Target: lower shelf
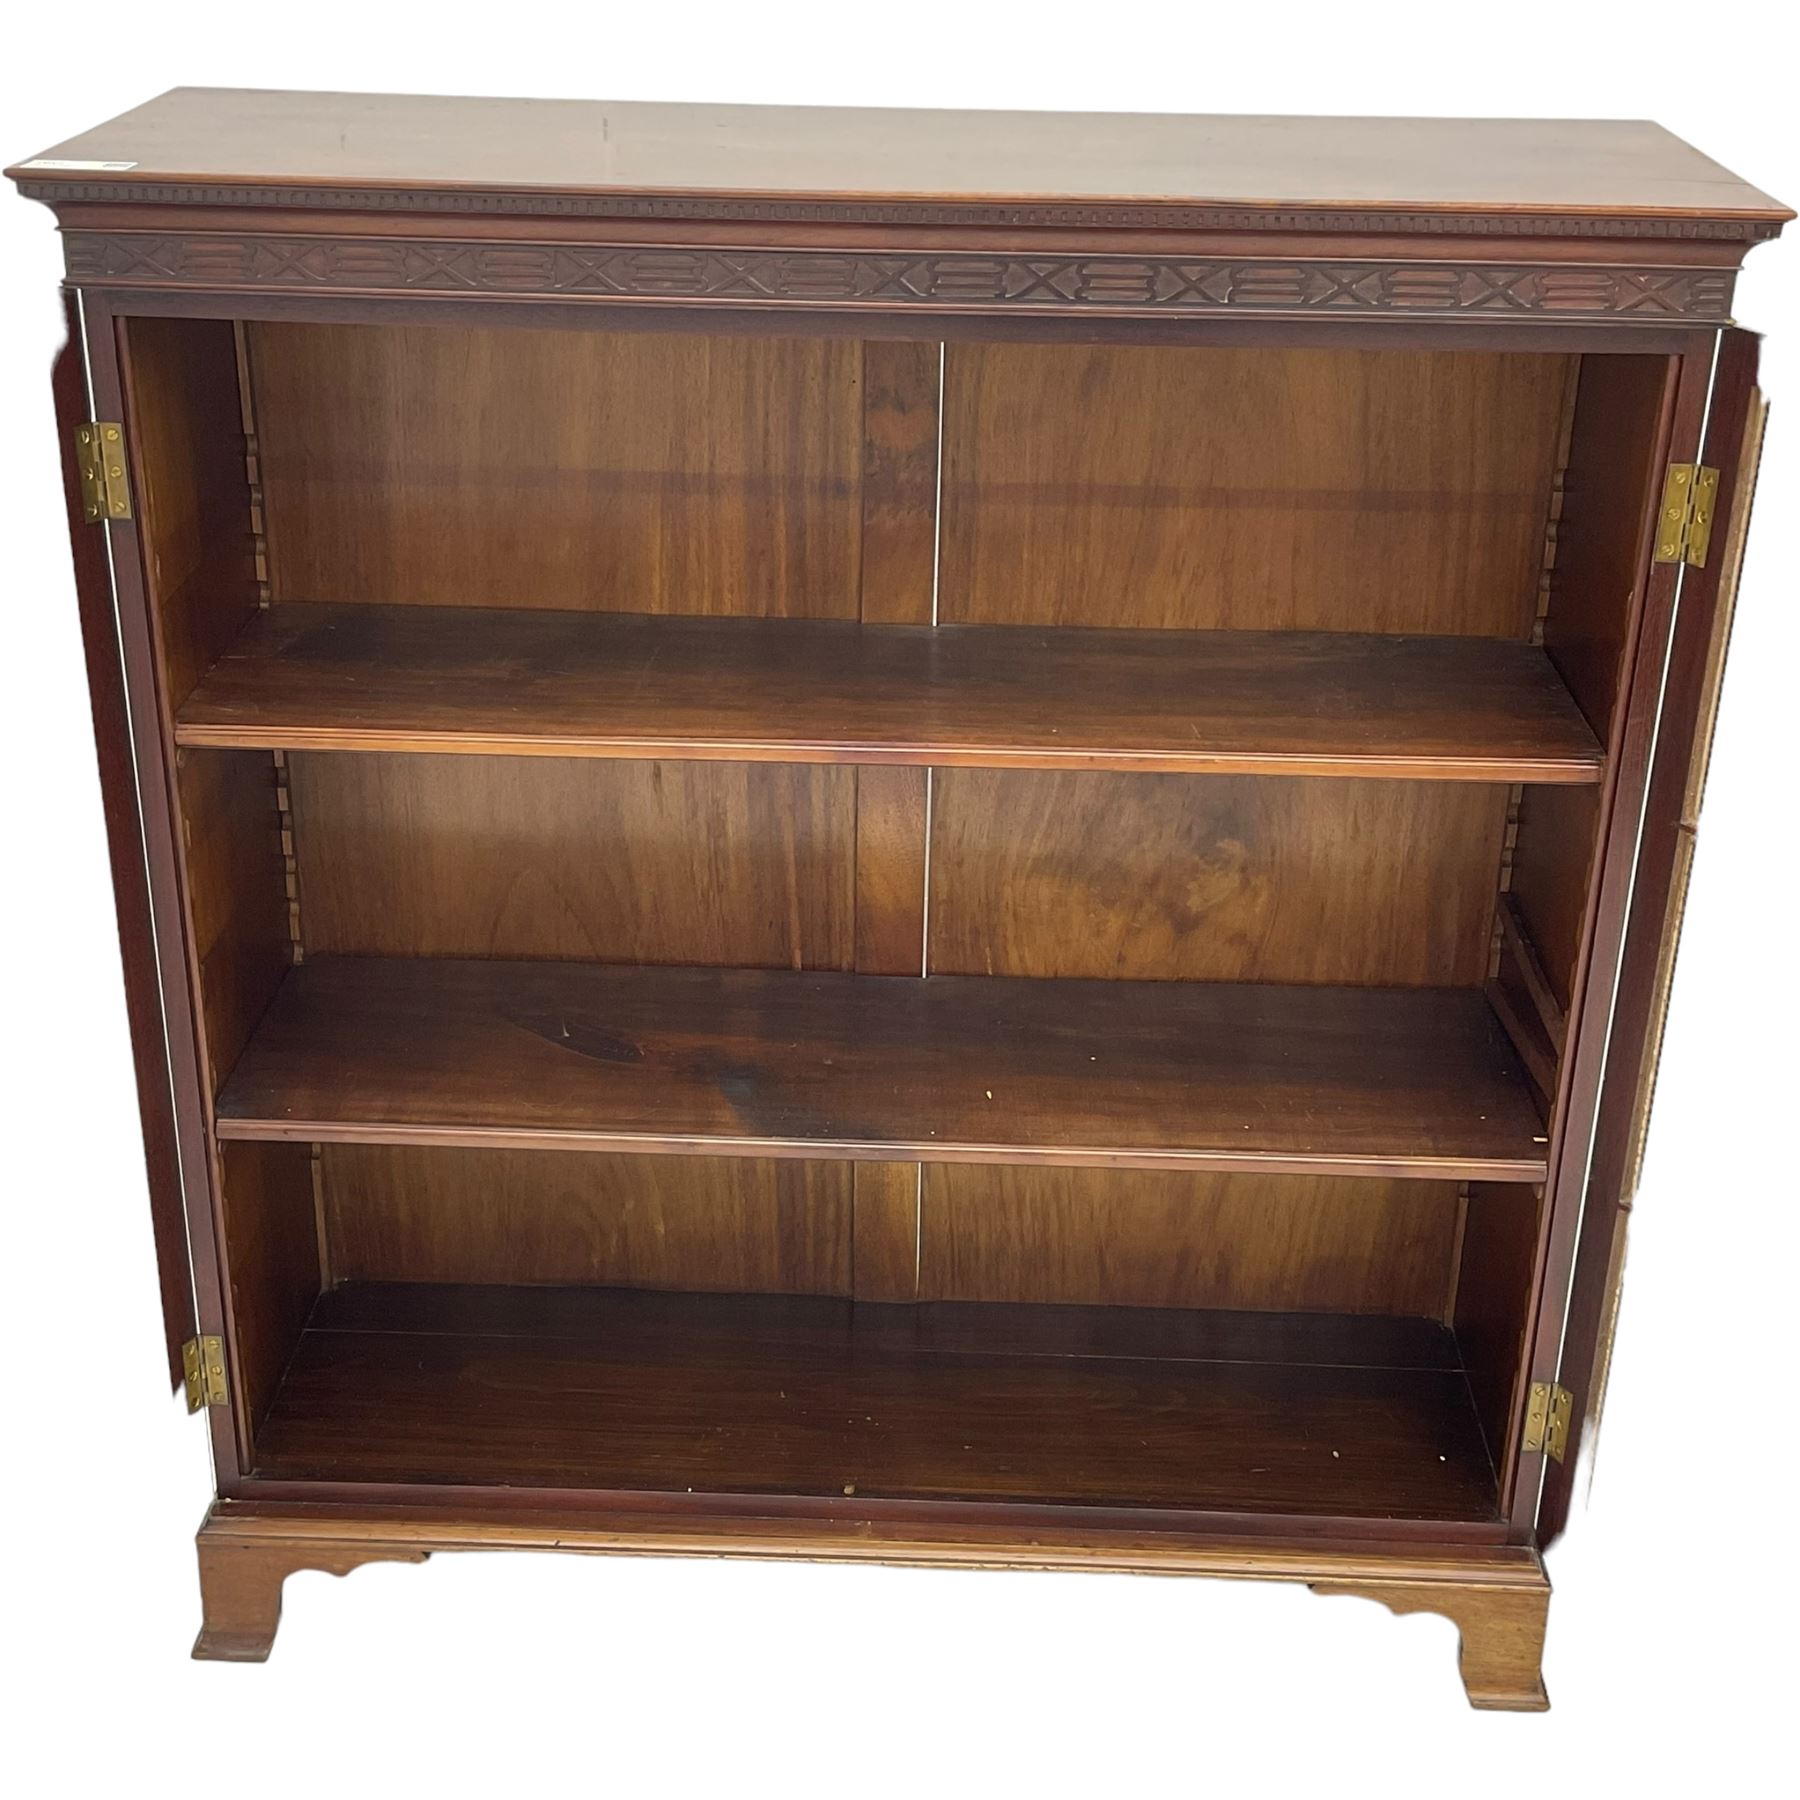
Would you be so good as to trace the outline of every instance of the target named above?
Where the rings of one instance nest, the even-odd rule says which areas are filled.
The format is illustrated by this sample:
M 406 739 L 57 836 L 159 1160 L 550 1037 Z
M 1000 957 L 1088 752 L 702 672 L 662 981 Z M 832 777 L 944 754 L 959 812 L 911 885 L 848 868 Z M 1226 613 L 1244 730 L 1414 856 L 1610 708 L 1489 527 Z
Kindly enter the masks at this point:
M 1496 1482 L 1451 1332 L 1432 1321 L 1343 1316 L 974 1305 L 880 1306 L 829 1299 L 363 1283 L 322 1295 L 257 1436 L 255 1476 L 268 1481 L 499 1486 L 976 1501 L 1465 1521 L 1495 1517 Z

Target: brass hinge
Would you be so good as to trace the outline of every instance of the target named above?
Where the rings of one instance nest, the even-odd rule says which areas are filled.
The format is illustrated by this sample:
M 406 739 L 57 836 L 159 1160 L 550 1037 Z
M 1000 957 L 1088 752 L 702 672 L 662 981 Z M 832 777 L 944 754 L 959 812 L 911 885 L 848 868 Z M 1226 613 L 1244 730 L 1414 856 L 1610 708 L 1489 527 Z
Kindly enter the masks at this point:
M 76 427 L 76 453 L 81 485 L 85 522 L 92 523 L 114 520 L 128 520 L 133 516 L 122 425 L 112 422 L 87 422 Z
M 1534 1383 L 1530 1385 L 1523 1448 L 1528 1453 L 1544 1452 L 1560 1463 L 1566 1455 L 1573 1413 L 1572 1393 L 1558 1384 Z
M 1679 463 L 1668 465 L 1659 513 L 1654 561 L 1661 564 L 1682 563 L 1702 569 L 1707 561 L 1720 477 L 1718 470 L 1702 465 Z
M 181 1348 L 187 1404 L 190 1414 L 206 1407 L 225 1406 L 228 1402 L 228 1389 L 223 1342 L 220 1336 L 203 1336 L 186 1341 Z

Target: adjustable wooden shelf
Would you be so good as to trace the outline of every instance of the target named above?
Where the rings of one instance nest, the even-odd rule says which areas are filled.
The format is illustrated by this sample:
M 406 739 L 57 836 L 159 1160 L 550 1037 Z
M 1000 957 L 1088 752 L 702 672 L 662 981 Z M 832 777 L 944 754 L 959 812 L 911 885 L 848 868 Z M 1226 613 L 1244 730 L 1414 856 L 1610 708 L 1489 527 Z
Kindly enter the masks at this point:
M 1636 1173 L 1761 426 L 1753 339 L 1728 325 L 1734 269 L 1791 214 L 1652 125 L 830 112 L 179 90 L 9 172 L 63 227 L 71 340 L 55 374 L 172 1362 L 211 1427 L 219 1494 L 199 1537 L 207 1657 L 265 1656 L 287 1572 L 493 1545 L 1204 1573 L 1299 1581 L 1454 1616 L 1477 1705 L 1542 1706 L 1543 1548 L 1565 1524 Z

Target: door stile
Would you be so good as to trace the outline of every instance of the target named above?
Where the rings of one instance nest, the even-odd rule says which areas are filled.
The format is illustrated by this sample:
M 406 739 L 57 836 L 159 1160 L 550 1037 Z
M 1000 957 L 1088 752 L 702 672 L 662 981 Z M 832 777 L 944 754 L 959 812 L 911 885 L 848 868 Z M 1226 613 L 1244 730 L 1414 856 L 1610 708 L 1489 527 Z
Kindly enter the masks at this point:
M 1531 1386 L 1552 1387 L 1557 1380 L 1564 1326 L 1600 1095 L 1611 1037 L 1618 976 L 1631 909 L 1639 842 L 1659 729 L 1664 681 L 1676 613 L 1680 566 L 1654 560 L 1654 539 L 1661 497 L 1661 470 L 1668 462 L 1693 462 L 1702 437 L 1718 340 L 1711 333 L 1676 359 L 1656 473 L 1640 522 L 1637 620 L 1608 752 L 1608 785 L 1575 995 L 1569 1012 L 1572 1047 L 1549 1157 L 1548 1230 L 1529 1316 L 1526 1374 L 1518 1403 L 1524 1411 Z M 1521 1444 L 1510 1496 L 1501 1497 L 1516 1537 L 1534 1539 L 1545 1468 L 1555 1461 L 1544 1448 Z
M 1756 385 L 1759 341 L 1753 333 L 1731 328 L 1722 334 L 1700 461 L 1720 472 L 1710 544 L 1704 565 L 1683 568 L 1654 766 L 1651 772 L 1614 1018 L 1577 1242 L 1556 1380 L 1574 1397 L 1565 1456 L 1546 1462 L 1538 1535 L 1546 1544 L 1562 1532 L 1571 1508 L 1578 1449 L 1599 1425 L 1628 1226 L 1660 1048 L 1662 1018 L 1668 999 L 1741 557 L 1754 492 L 1764 407 Z
M 79 621 L 89 690 L 116 915 L 171 1384 L 180 1388 L 183 1378 L 182 1346 L 197 1329 L 166 1026 L 156 950 L 137 763 L 135 759 L 109 548 L 112 525 L 86 521 L 74 434 L 98 410 L 90 406 L 87 351 L 80 296 L 64 293 L 67 338 L 53 365 L 52 385 L 69 519 Z
M 198 1332 L 225 1336 L 228 1359 L 233 1352 L 219 1249 L 223 1240 L 211 1152 L 205 1079 L 201 1069 L 177 839 L 179 827 L 174 771 L 151 631 L 139 520 L 103 523 L 107 535 L 148 889 L 148 895 L 192 1281 L 192 1300 Z M 124 423 L 128 452 L 134 440 L 123 378 L 119 319 L 107 297 L 87 291 L 81 301 L 92 404 L 100 417 Z M 243 1466 L 232 1407 L 210 1406 L 206 1408 L 219 1493 L 230 1493 Z M 133 490 L 140 500 L 145 492 L 144 471 L 132 461 Z

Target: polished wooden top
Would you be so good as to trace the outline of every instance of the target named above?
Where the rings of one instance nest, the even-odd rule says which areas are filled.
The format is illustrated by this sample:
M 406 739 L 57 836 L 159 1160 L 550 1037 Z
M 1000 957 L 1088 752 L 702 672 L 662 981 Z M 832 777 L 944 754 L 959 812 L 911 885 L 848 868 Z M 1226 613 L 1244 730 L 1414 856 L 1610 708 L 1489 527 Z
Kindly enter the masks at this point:
M 170 200 L 167 184 L 253 186 L 247 201 L 392 206 L 394 193 L 431 193 L 478 211 L 477 195 L 564 196 L 661 198 L 649 216 L 883 217 L 877 206 L 1069 208 L 1067 223 L 1104 223 L 1104 208 L 1563 217 L 1578 220 L 1702 220 L 1774 224 L 1794 214 L 1653 122 L 1334 118 L 901 110 L 434 97 L 180 88 L 8 170 L 38 197 Z M 1307 219 L 1268 217 L 1270 226 L 1306 225 Z

